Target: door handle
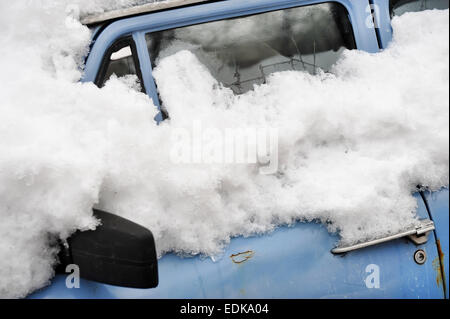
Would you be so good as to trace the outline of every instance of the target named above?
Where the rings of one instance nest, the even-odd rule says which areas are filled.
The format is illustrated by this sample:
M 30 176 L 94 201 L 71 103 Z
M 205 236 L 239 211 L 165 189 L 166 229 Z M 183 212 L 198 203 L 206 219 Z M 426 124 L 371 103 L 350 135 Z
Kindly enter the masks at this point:
M 394 240 L 400 238 L 407 237 L 412 240 L 416 244 L 422 244 L 427 242 L 429 233 L 435 229 L 434 222 L 428 219 L 419 220 L 419 223 L 412 228 L 397 234 L 391 235 L 385 237 L 364 242 L 349 246 L 341 247 L 336 247 L 330 251 L 334 254 L 341 254 L 375 245 L 386 242 Z

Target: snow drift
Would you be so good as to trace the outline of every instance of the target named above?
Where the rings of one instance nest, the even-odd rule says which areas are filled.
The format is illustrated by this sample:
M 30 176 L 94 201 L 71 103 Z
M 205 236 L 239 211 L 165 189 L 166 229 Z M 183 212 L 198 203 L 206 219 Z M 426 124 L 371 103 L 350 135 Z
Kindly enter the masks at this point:
M 411 195 L 418 183 L 436 189 L 449 184 L 448 10 L 406 14 L 393 20 L 395 39 L 388 49 L 378 54 L 346 50 L 331 74 L 320 73 L 315 76 L 300 72 L 282 72 L 271 75 L 268 82 L 239 97 L 218 84 L 191 52 L 182 51 L 161 60 L 155 73 L 161 95 L 170 114 L 170 120 L 157 127 L 153 120 L 156 111 L 149 98 L 136 90 L 135 78 L 111 79 L 104 88 L 78 83 L 82 58 L 87 52 L 90 34 L 88 29 L 80 25 L 73 10 L 67 10 L 67 4 L 77 4 L 86 11 L 100 11 L 112 5 L 128 5 L 137 1 L 96 1 L 17 1 L 0 5 L 0 100 L 0 297 L 21 297 L 49 283 L 56 260 L 55 240 L 65 238 L 78 229 L 94 229 L 99 222 L 92 217 L 93 206 L 124 216 L 149 228 L 154 233 L 160 255 L 170 251 L 192 254 L 217 255 L 233 236 L 260 234 L 292 222 L 319 220 L 328 225 L 330 231 L 338 231 L 344 244 L 397 231 L 415 222 L 416 201 Z M 200 121 L 203 126 L 223 129 L 245 127 L 275 127 L 279 129 L 279 170 L 273 175 L 259 175 L 256 164 L 241 165 L 174 164 L 170 159 L 173 130 L 180 128 L 191 129 L 194 121 Z

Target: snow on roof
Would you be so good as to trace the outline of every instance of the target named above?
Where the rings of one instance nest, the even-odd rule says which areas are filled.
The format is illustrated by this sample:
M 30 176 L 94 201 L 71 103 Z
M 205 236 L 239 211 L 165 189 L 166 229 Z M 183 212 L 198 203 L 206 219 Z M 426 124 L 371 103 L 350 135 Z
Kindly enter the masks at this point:
M 98 14 L 90 15 L 81 18 L 81 23 L 87 25 L 91 25 L 120 18 L 132 16 L 147 13 L 168 9 L 169 9 L 200 3 L 207 2 L 210 0 L 173 0 L 171 1 L 154 2 L 132 7 L 128 8 L 114 10 Z

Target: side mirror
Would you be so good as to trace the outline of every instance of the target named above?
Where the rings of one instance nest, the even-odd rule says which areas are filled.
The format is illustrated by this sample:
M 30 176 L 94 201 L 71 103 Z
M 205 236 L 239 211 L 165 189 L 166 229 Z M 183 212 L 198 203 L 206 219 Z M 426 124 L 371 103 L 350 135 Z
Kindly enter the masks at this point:
M 94 210 L 94 215 L 101 220 L 101 225 L 94 231 L 77 232 L 68 239 L 68 247 L 63 247 L 60 253 L 61 267 L 70 264 L 76 264 L 80 270 L 80 277 L 90 280 L 112 285 L 134 288 L 153 288 L 158 286 L 157 256 L 154 238 L 150 230 L 119 216 L 102 211 Z

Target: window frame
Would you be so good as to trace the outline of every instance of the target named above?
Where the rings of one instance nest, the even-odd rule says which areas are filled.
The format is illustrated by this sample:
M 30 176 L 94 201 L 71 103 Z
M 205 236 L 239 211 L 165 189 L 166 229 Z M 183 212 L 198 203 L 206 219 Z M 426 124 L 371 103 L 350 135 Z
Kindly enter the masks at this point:
M 132 36 L 126 36 L 116 40 L 105 52 L 97 74 L 95 79 L 94 84 L 101 88 L 104 85 L 106 73 L 110 64 L 110 58 L 113 53 L 119 50 L 128 46 L 131 48 L 132 56 L 133 61 L 137 76 L 140 82 L 143 93 L 146 93 L 146 89 L 142 79 L 143 79 L 139 61 L 138 52 Z
M 142 82 L 146 91 L 159 111 L 162 111 L 152 73 L 151 58 L 147 49 L 145 34 L 153 32 L 233 18 L 286 9 L 323 3 L 334 2 L 341 4 L 346 9 L 353 33 L 357 49 L 373 53 L 379 52 L 379 46 L 375 29 L 367 27 L 366 21 L 371 14 L 366 12 L 370 4 L 368 0 L 360 0 L 356 1 L 348 0 L 253 0 L 249 1 L 235 0 L 226 0 L 222 1 L 211 2 L 183 8 L 172 9 L 119 20 L 107 25 L 96 39 L 86 63 L 86 67 L 82 82 L 92 81 L 96 77 L 104 48 L 109 47 L 118 39 L 126 35 L 131 35 L 135 43 L 139 62 L 138 67 L 142 73 Z M 158 122 L 163 120 L 162 113 L 154 119 Z

